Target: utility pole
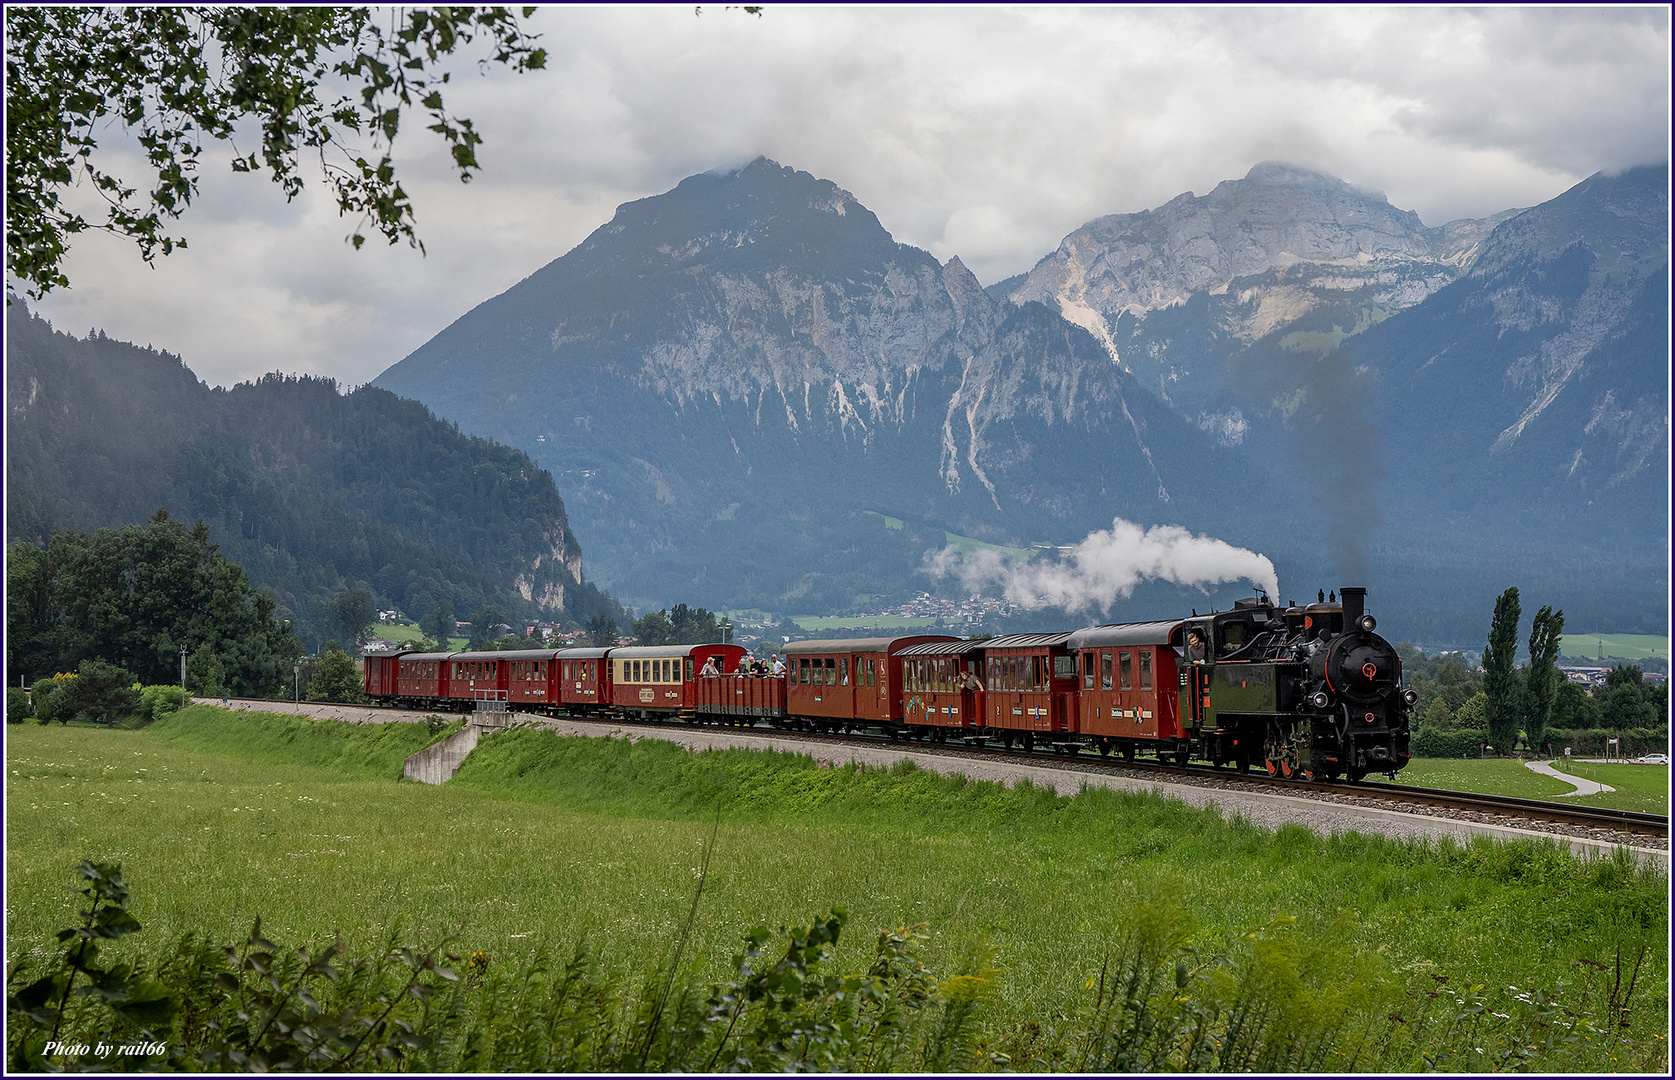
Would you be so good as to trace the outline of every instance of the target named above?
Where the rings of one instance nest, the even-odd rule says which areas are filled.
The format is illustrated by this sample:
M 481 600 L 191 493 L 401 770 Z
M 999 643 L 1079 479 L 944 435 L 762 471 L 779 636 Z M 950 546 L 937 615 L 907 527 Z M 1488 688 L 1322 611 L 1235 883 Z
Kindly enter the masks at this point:
M 183 693 L 183 703 L 186 690 L 186 662 L 188 645 L 183 642 L 180 649 L 180 672 L 181 686 Z

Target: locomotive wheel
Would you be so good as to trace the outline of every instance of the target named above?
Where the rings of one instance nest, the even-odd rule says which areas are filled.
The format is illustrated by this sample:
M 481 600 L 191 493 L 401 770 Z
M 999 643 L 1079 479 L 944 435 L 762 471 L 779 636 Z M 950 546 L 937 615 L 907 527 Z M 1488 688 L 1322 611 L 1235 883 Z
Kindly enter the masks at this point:
M 1280 770 L 1280 763 L 1271 758 L 1266 758 L 1264 762 L 1267 773 L 1271 776 L 1278 775 Z
M 1133 762 L 1136 750 L 1135 745 L 1131 742 L 1125 742 L 1122 747 L 1122 755 L 1125 762 Z

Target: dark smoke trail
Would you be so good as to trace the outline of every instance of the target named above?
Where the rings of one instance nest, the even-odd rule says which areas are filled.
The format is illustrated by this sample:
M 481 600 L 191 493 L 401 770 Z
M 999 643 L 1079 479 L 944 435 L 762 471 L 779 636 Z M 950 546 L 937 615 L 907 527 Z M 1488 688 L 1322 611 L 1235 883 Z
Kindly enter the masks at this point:
M 1365 582 L 1367 573 L 1366 550 L 1381 520 L 1378 497 L 1386 476 L 1381 439 L 1372 415 L 1373 380 L 1355 369 L 1343 354 L 1335 350 L 1324 355 L 1275 347 L 1247 353 L 1237 364 L 1237 383 L 1264 413 L 1278 414 L 1289 459 L 1327 523 L 1325 541 L 1337 558 L 1344 582 Z

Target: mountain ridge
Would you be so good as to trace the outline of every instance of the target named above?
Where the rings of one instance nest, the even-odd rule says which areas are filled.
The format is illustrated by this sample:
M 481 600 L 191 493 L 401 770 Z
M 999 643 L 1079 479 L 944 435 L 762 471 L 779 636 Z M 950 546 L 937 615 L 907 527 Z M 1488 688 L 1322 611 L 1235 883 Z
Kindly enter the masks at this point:
M 1333 177 L 1269 163 L 1201 198 L 1188 193 L 1149 213 L 1096 219 L 1133 257 L 1099 264 L 1131 295 L 1163 298 L 1167 305 L 1117 313 L 1104 340 L 1063 315 L 1063 295 L 1044 289 L 1052 255 L 1004 299 L 962 265 L 901 244 L 839 185 L 760 158 L 739 170 L 690 178 L 666 193 L 627 204 L 581 244 L 467 315 L 376 380 L 467 426 L 528 450 L 552 470 L 605 573 L 652 600 L 688 586 L 713 605 L 842 610 L 923 585 L 923 557 L 947 531 L 999 544 L 1070 543 L 1119 516 L 1143 523 L 1176 523 L 1277 555 L 1283 578 L 1313 580 L 1332 565 L 1377 587 L 1446 594 L 1423 615 L 1431 634 L 1456 625 L 1502 565 L 1557 566 L 1539 515 L 1562 503 L 1564 521 L 1583 517 L 1568 488 L 1515 505 L 1543 482 L 1530 470 L 1463 471 L 1447 506 L 1429 505 L 1408 472 L 1433 420 L 1387 400 L 1403 369 L 1365 350 L 1429 322 L 1503 259 L 1547 281 L 1565 268 L 1511 242 L 1528 210 L 1435 227 Z M 1627 568 L 1573 604 L 1651 612 L 1632 590 L 1657 569 L 1640 544 L 1625 556 L 1584 545 L 1588 560 Z M 1118 225 L 1148 228 L 1180 258 L 1147 267 Z M 1299 210 L 1297 188 L 1338 215 L 1324 227 Z M 1242 199 L 1261 210 L 1262 228 L 1240 226 L 1225 210 Z M 1656 360 L 1639 339 L 1624 361 L 1641 373 Z M 1634 317 L 1651 326 L 1661 314 L 1644 291 Z M 911 523 L 895 534 L 877 528 L 878 514 Z M 1542 588 L 1579 587 L 1541 568 Z M 1608 193 L 1597 183 L 1572 195 L 1579 204 Z M 1454 516 L 1473 505 L 1489 516 L 1475 522 Z M 1617 219 L 1629 232 L 1649 225 L 1632 214 Z M 1632 472 L 1626 486 L 1642 492 L 1650 477 Z M 1180 238 L 1165 235 L 1169 220 L 1191 226 Z M 1215 229 L 1245 238 L 1222 246 Z M 1500 485 L 1474 494 L 1468 481 Z

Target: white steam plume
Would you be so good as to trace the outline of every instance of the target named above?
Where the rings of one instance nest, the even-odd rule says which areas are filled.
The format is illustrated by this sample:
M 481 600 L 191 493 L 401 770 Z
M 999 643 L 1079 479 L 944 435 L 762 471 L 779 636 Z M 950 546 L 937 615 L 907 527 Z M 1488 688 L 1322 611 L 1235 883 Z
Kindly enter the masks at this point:
M 1062 561 L 1055 563 L 1020 562 L 997 551 L 981 550 L 962 556 L 945 549 L 927 558 L 927 570 L 939 577 L 953 575 L 969 590 L 976 593 L 998 583 L 1007 599 L 1026 608 L 1058 607 L 1070 611 L 1110 608 L 1117 599 L 1128 597 L 1141 581 L 1158 580 L 1199 587 L 1247 579 L 1271 597 L 1279 597 L 1277 574 L 1269 558 L 1208 536 L 1196 536 L 1180 526 L 1164 525 L 1148 528 L 1117 518 L 1109 530 L 1096 531 L 1074 546 Z

